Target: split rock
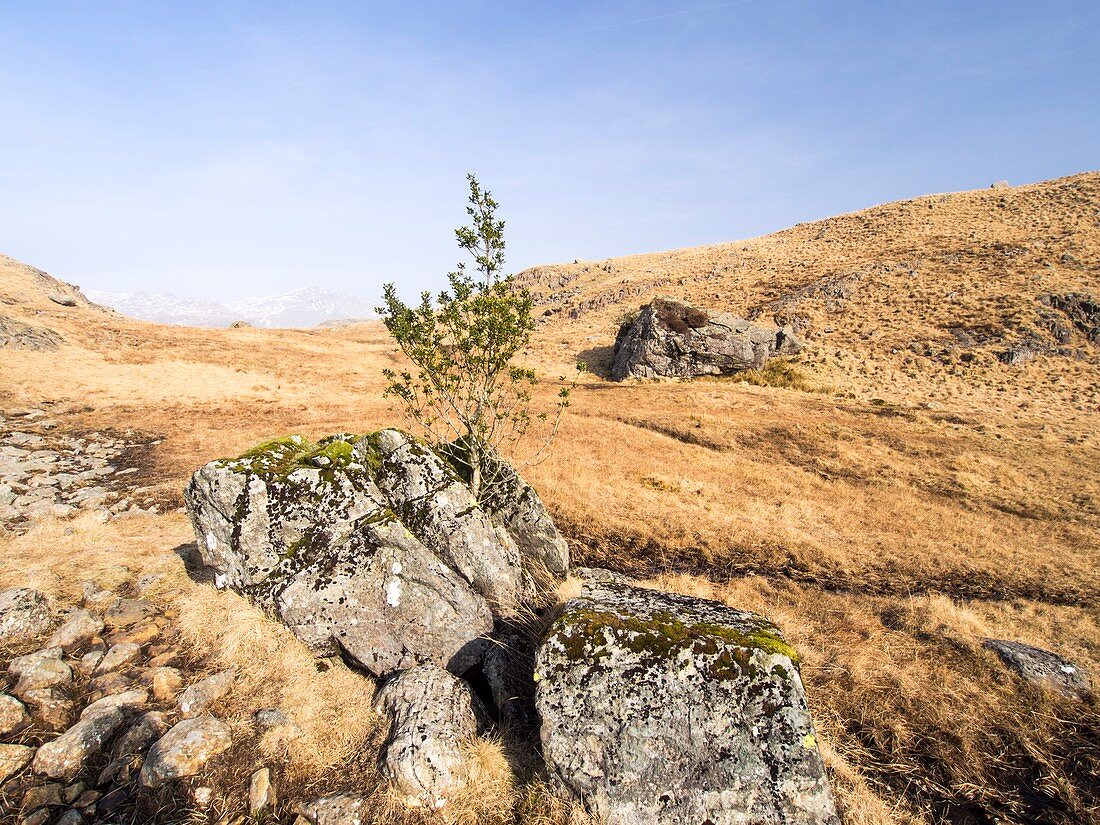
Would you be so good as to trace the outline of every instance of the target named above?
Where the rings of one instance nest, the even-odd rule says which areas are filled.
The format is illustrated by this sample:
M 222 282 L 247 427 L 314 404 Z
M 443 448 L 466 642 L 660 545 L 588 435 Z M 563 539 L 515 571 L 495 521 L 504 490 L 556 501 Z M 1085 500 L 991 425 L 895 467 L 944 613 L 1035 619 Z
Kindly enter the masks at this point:
M 211 715 L 180 721 L 154 744 L 148 753 L 140 774 L 141 782 L 145 787 L 156 788 L 172 780 L 196 775 L 209 760 L 228 749 L 232 743 L 232 736 L 228 726 Z

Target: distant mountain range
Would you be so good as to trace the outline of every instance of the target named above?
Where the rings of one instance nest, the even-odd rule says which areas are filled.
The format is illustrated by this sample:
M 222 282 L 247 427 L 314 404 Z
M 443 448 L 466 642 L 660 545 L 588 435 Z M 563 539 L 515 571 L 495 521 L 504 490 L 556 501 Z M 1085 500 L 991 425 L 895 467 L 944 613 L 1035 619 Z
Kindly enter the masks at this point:
M 226 304 L 206 300 L 178 297 L 168 293 L 126 293 L 86 290 L 85 294 L 93 301 L 110 307 L 130 317 L 159 323 L 201 327 L 226 327 L 237 321 L 244 321 L 253 326 L 269 328 L 292 328 L 311 327 L 327 322 L 346 320 L 360 320 L 375 317 L 373 304 L 357 297 L 331 292 L 322 288 L 308 287 L 272 297 L 246 299 Z

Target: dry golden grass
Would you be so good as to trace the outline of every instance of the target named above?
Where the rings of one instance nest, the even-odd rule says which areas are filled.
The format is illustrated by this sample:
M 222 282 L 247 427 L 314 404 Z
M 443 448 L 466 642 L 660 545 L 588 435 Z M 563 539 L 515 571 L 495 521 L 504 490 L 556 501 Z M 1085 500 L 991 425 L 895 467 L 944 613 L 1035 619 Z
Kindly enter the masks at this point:
M 602 564 L 771 616 L 804 654 L 803 673 L 845 822 L 865 824 L 958 821 L 1100 822 L 1098 704 L 1057 699 L 1021 685 L 980 643 L 986 637 L 1019 639 L 1059 652 L 1100 675 L 1100 351 L 1075 338 L 1081 358 L 1046 356 L 1013 368 L 992 357 L 1001 342 L 978 345 L 975 360 L 963 361 L 951 329 L 992 330 L 1006 343 L 1034 328 L 1039 292 L 1100 291 L 1100 173 L 1031 186 L 921 198 L 800 226 L 764 238 L 712 247 L 541 269 L 525 276 L 558 311 L 538 330 L 527 358 L 543 376 L 547 397 L 578 358 L 590 362 L 551 458 L 527 472 L 568 536 L 578 563 Z M 399 421 L 382 396 L 381 368 L 397 358 L 379 324 L 335 330 L 195 330 L 136 323 L 83 305 L 67 310 L 42 299 L 42 278 L 0 258 L 2 313 L 61 332 L 68 344 L 55 352 L 4 351 L 0 361 L 0 408 L 41 406 L 62 429 L 136 429 L 165 439 L 148 456 L 149 474 L 164 500 L 176 502 L 189 472 L 213 457 L 234 454 L 272 435 L 370 430 Z M 283 706 L 303 731 L 295 737 L 267 736 L 256 758 L 279 758 L 299 771 L 301 790 L 327 791 L 354 768 L 366 778 L 358 788 L 396 818 L 371 772 L 379 731 L 367 697 L 340 668 L 320 673 L 290 636 L 240 600 L 191 581 L 172 548 L 192 540 L 184 518 L 174 514 L 101 525 L 79 521 L 69 537 L 56 525 L 0 541 L 0 583 L 30 580 L 69 600 L 86 577 L 121 587 L 147 568 L 167 573 L 156 595 L 174 606 L 185 634 L 211 668 L 235 663 L 248 687 L 231 694 L 229 710 L 241 721 L 262 704 Z M 810 393 L 776 381 L 610 382 L 601 377 L 619 316 L 661 292 L 739 314 L 814 284 L 856 274 L 846 301 L 807 296 L 792 309 L 809 325 L 808 350 L 790 363 Z M 484 743 L 485 792 L 451 810 L 457 821 L 567 823 L 579 817 L 534 781 L 513 785 L 490 743 Z

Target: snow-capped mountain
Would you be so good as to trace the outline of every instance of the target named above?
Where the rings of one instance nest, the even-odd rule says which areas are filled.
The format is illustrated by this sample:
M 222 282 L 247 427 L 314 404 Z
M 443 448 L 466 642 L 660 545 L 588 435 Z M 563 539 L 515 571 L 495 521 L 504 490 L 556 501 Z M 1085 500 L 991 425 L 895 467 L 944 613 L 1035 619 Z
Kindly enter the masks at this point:
M 142 291 L 134 293 L 123 293 L 89 290 L 84 290 L 87 297 L 94 302 L 110 307 L 130 317 L 165 324 L 205 327 L 227 327 L 239 317 L 227 306 L 213 301 L 180 297 L 167 293 L 149 293 Z
M 228 305 L 241 318 L 256 326 L 267 327 L 309 327 L 330 320 L 374 317 L 373 304 L 356 297 L 335 293 L 316 287 L 307 287 L 281 295 L 264 298 L 246 299 Z
M 246 299 L 226 304 L 198 299 L 183 298 L 167 293 L 123 293 L 89 290 L 85 293 L 93 301 L 113 308 L 130 317 L 160 323 L 204 327 L 226 327 L 239 320 L 258 327 L 311 327 L 327 321 L 374 318 L 373 304 L 360 298 L 331 292 L 322 288 L 308 287 L 280 295 L 263 298 Z

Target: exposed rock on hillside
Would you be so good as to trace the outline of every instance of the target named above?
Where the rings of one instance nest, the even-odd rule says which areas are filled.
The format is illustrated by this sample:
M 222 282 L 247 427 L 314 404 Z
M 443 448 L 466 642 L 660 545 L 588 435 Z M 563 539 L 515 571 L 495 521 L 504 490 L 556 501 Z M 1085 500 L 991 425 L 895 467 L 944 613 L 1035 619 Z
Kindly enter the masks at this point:
M 1007 665 L 1017 672 L 1024 680 L 1038 686 L 1054 690 L 1070 697 L 1083 698 L 1091 692 L 1091 679 L 1086 671 L 1073 663 L 1054 653 L 1020 642 L 1007 640 L 987 639 L 982 646 L 992 651 Z
M 493 615 L 509 615 L 533 595 L 524 557 L 540 550 L 528 533 L 511 525 L 524 519 L 506 519 L 478 506 L 457 472 L 423 443 L 393 429 L 363 437 L 333 436 L 313 445 L 297 436 L 261 445 L 237 459 L 212 462 L 195 473 L 185 493 L 203 562 L 213 570 L 218 584 L 243 592 L 283 621 L 320 656 L 343 650 L 378 676 L 430 662 L 460 674 L 480 661 L 481 640 L 493 627 Z M 529 510 L 546 531 L 554 528 L 532 491 Z
M 37 350 L 55 350 L 63 341 L 62 336 L 47 327 L 33 326 L 5 316 L 0 316 L 0 348 L 5 348 Z
M 802 347 L 790 331 L 763 327 L 727 313 L 714 313 L 668 298 L 656 298 L 642 309 L 635 320 L 621 326 L 616 342 L 611 378 L 618 380 L 634 377 L 687 377 L 728 374 L 748 369 L 761 369 L 771 356 L 796 352 Z
M 543 722 L 541 735 L 547 766 L 558 779 L 610 823 L 835 823 L 839 822 L 816 742 L 794 650 L 781 639 L 775 627 L 755 614 L 733 610 L 719 603 L 637 588 L 591 577 L 579 597 L 569 602 L 541 645 L 536 658 L 537 703 Z

